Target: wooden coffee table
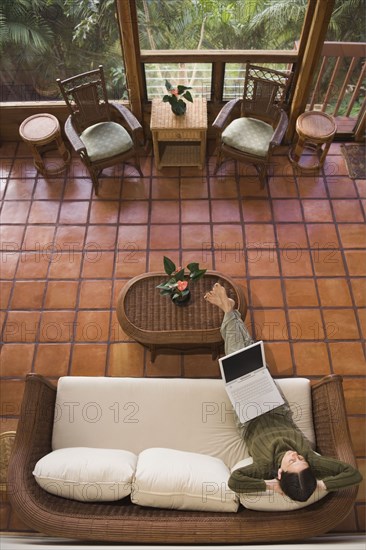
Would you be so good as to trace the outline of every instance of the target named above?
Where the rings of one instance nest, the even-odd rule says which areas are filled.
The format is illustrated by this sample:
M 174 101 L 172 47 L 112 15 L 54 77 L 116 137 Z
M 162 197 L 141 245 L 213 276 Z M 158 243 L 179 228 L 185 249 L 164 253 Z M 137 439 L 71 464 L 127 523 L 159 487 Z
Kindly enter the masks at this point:
M 186 306 L 180 307 L 174 304 L 168 296 L 161 296 L 156 286 L 168 277 L 163 273 L 149 273 L 137 276 L 129 281 L 123 288 L 119 295 L 117 303 L 117 315 L 119 323 L 126 334 L 150 350 L 152 363 L 158 353 L 211 353 L 214 360 L 223 350 L 223 342 L 220 332 L 220 328 L 224 314 L 219 308 L 211 304 L 204 299 L 204 294 L 211 289 L 215 282 L 220 282 L 225 288 L 229 297 L 234 299 L 236 307 L 244 320 L 247 312 L 247 306 L 243 291 L 231 278 L 215 271 L 208 271 L 201 279 L 190 285 L 191 293 L 191 298 Z

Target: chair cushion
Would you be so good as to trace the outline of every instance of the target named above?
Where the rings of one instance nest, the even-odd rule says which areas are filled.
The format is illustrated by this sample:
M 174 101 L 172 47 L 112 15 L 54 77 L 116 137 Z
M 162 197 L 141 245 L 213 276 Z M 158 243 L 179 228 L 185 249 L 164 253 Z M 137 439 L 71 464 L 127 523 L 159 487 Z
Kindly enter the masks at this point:
M 33 474 L 37 482 L 45 491 L 62 497 L 85 502 L 110 501 L 120 500 L 131 493 L 131 485 L 137 461 L 137 456 L 131 452 L 122 450 L 73 447 L 75 448 L 66 448 L 54 451 L 43 457 L 36 463 Z
M 328 494 L 328 491 L 317 488 L 306 502 L 295 501 L 286 495 L 279 494 L 273 491 L 263 491 L 255 493 L 238 493 L 238 495 L 240 502 L 245 508 L 258 511 L 276 511 L 290 511 L 300 509 L 316 502 Z M 237 469 L 247 466 L 253 463 L 253 459 L 250 457 L 242 460 L 232 468 L 232 472 Z
M 246 153 L 261 157 L 265 157 L 268 151 L 269 145 L 274 132 L 272 126 L 260 120 L 244 117 L 233 120 L 222 133 L 222 141 L 229 146 L 242 151 Z
M 112 157 L 130 150 L 133 146 L 132 139 L 128 133 L 121 125 L 114 122 L 102 122 L 86 128 L 80 136 L 86 148 L 89 157 L 91 161 L 97 161 Z
M 239 504 L 236 494 L 230 490 L 227 484 L 230 474 L 229 470 L 222 460 L 211 456 L 165 448 L 151 448 L 145 450 L 139 455 L 131 497 L 132 502 L 138 505 L 170 509 L 210 511 L 217 512 L 236 512 Z

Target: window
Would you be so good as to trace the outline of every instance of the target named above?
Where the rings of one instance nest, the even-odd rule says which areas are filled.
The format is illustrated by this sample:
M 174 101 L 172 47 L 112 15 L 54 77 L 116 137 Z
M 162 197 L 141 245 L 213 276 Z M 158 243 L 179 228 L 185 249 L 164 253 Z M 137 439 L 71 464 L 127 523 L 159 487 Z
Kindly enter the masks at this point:
M 194 62 L 194 55 L 204 57 L 205 50 L 212 51 L 213 64 L 218 59 L 214 53 L 226 52 L 230 55 L 233 50 L 263 50 L 294 49 L 295 40 L 299 38 L 307 6 L 307 0 L 225 0 L 136 0 L 139 34 L 139 41 L 142 54 L 151 57 L 154 53 L 161 58 L 164 54 L 161 50 L 176 52 L 178 57 L 181 50 L 189 50 L 192 54 L 192 62 L 171 64 L 145 62 L 144 68 L 147 92 L 147 98 L 160 97 L 164 94 L 164 82 L 166 77 L 174 84 L 183 84 L 192 86 L 194 92 L 211 100 L 211 85 L 212 63 Z M 242 92 L 246 64 L 226 62 L 222 97 L 224 101 L 240 96 Z M 276 63 L 271 66 L 280 70 L 290 68 L 286 65 Z
M 136 0 L 141 49 L 157 50 L 162 49 L 178 50 L 185 49 L 197 50 L 208 49 L 240 50 L 259 49 L 293 49 L 295 40 L 299 38 L 308 1 L 306 0 L 238 0 Z
M 114 99 L 127 98 L 126 86 L 114 0 L 3 0 L 0 7 L 1 89 L 0 101 L 40 101 L 60 99 L 56 79 L 63 78 L 97 68 L 100 63 L 104 66 L 109 96 Z
M 148 101 L 156 97 L 160 98 L 167 93 L 164 84 L 166 79 L 174 86 L 177 84 L 183 84 L 192 87 L 194 91 L 193 94 L 196 97 L 202 97 L 209 100 L 211 96 L 211 78 L 212 66 L 209 62 L 205 64 L 201 63 L 172 63 L 166 64 L 145 64 L 145 73 Z

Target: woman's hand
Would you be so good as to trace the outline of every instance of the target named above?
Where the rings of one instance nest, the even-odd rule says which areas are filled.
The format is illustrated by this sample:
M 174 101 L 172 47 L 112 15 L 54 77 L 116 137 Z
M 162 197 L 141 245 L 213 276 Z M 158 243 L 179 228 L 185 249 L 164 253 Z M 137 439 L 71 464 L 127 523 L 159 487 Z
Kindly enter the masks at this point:
M 265 480 L 266 488 L 268 490 L 273 491 L 277 493 L 282 495 L 283 493 L 283 492 L 280 486 L 278 479 L 275 478 L 270 480 Z

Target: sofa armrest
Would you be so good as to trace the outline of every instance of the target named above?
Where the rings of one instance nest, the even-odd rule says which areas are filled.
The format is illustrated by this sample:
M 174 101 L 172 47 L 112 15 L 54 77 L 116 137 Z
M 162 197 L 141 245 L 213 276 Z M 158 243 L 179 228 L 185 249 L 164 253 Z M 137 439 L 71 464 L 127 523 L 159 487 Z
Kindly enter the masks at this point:
M 313 418 L 318 452 L 323 455 L 333 457 L 357 467 L 352 445 L 347 419 L 342 383 L 342 377 L 338 375 L 328 375 L 318 382 L 312 385 L 312 394 Z
M 14 445 L 9 464 L 8 476 L 9 488 L 9 500 L 14 508 L 28 525 L 32 525 L 32 515 L 38 510 L 33 501 L 39 489 L 32 473 L 36 462 L 52 450 L 52 437 L 56 396 L 56 388 L 41 375 L 29 374 L 26 378 L 25 390 Z M 28 514 L 24 517 L 21 512 L 28 509 Z M 23 506 L 26 500 L 27 506 Z

